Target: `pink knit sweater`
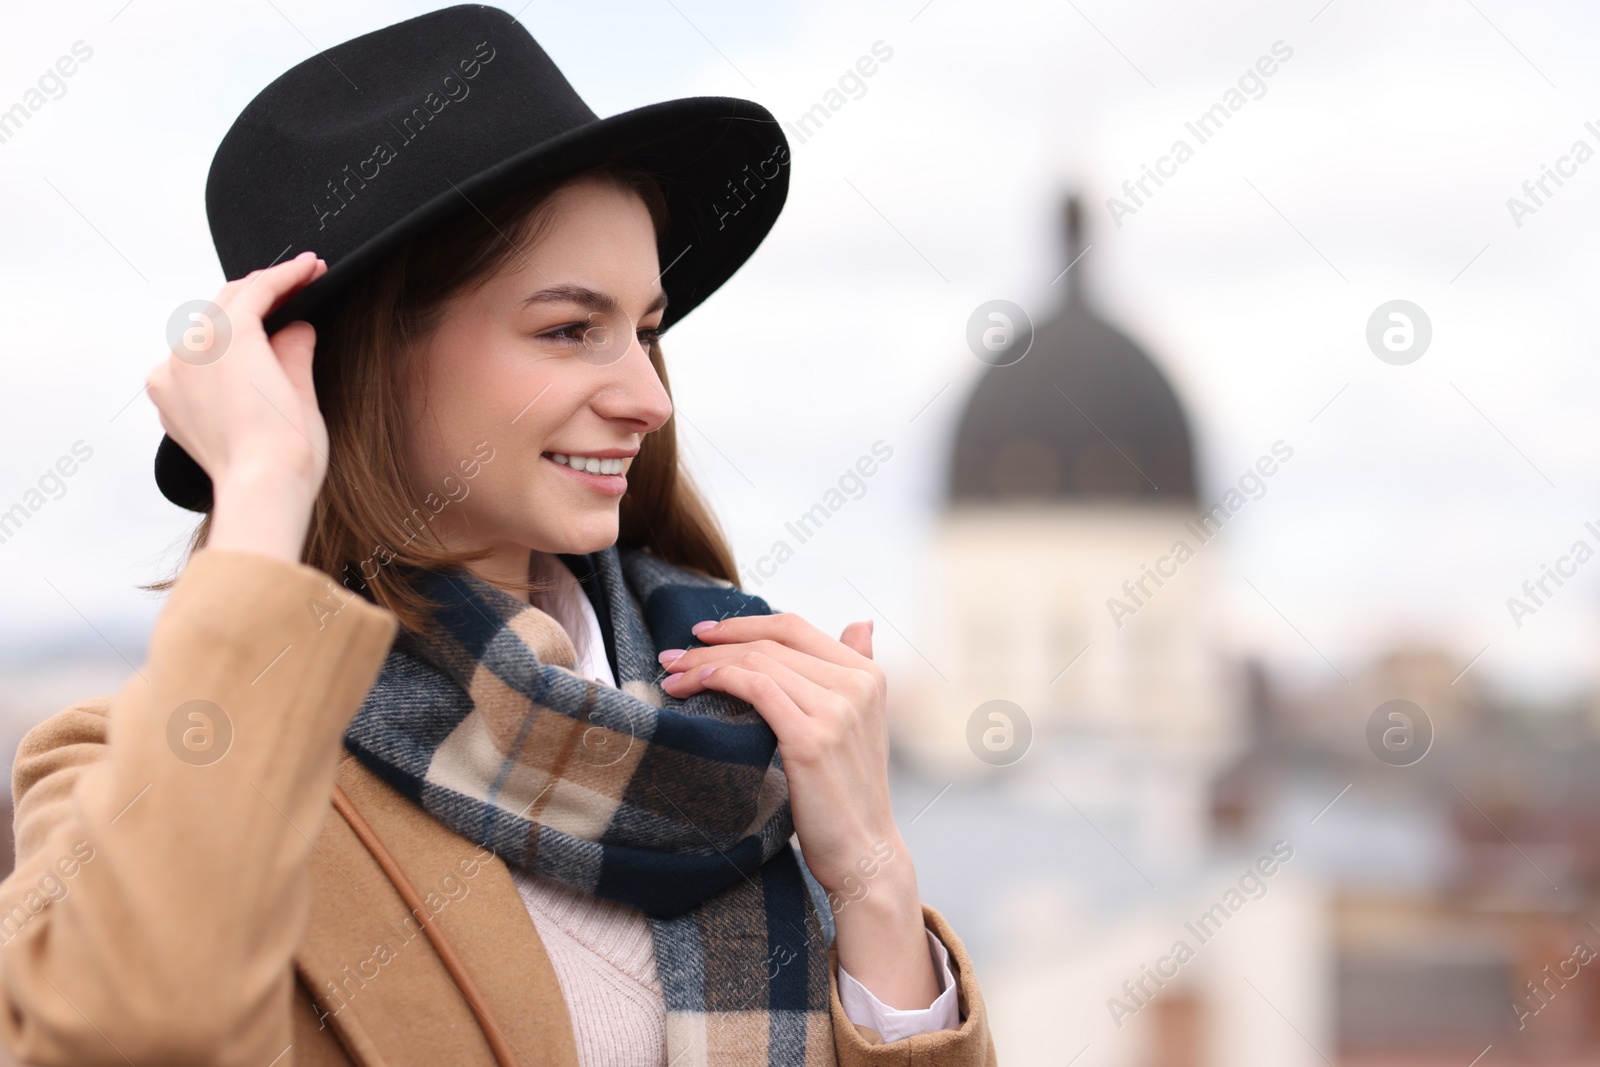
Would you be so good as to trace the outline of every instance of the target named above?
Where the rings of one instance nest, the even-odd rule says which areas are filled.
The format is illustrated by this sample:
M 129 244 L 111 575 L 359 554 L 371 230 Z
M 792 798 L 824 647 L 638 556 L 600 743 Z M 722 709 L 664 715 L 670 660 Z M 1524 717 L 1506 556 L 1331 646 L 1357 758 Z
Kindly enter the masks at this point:
M 551 960 L 569 1010 L 581 1067 L 665 1067 L 667 1022 L 664 997 L 656 969 L 651 933 L 645 913 L 628 905 L 590 896 L 551 879 L 512 868 L 512 876 Z M 841 967 L 837 973 L 841 1003 L 851 1021 L 877 1031 L 887 1043 L 922 1032 L 960 1026 L 954 979 L 946 947 L 930 931 L 926 932 L 942 991 L 930 1008 L 898 1011 L 885 1005 Z M 571 573 L 555 556 L 534 552 L 533 574 L 557 580 L 559 588 L 533 597 L 534 604 L 560 622 L 573 637 L 579 674 L 614 687 L 616 682 L 606 658 L 599 620 Z
M 629 905 L 590 896 L 557 881 L 513 868 L 513 877 L 554 966 L 571 1017 L 581 1067 L 617 1064 L 657 1065 L 666 1063 L 666 1016 L 662 989 L 657 975 L 650 929 L 642 913 Z

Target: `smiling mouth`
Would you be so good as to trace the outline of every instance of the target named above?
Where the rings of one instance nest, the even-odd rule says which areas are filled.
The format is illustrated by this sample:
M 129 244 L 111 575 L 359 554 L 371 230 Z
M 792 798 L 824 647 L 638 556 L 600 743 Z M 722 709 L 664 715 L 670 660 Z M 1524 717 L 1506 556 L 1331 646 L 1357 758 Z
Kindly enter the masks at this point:
M 594 475 L 622 475 L 625 469 L 627 461 L 623 458 L 604 458 L 552 452 L 547 452 L 542 455 L 560 465 L 566 466 L 573 470 Z
M 541 459 L 561 468 L 565 476 L 574 479 L 584 487 L 606 497 L 620 497 L 627 491 L 628 483 L 624 471 L 630 457 L 593 457 L 551 452 L 541 453 Z

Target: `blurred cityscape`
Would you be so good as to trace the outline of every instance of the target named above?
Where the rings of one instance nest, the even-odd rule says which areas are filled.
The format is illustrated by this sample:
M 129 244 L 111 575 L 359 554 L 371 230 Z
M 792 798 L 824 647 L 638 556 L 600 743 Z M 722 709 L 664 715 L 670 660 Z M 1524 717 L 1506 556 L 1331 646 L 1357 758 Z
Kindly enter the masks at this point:
M 962 933 L 979 969 L 1005 1064 L 1125 1067 L 1461 1067 L 1481 1063 L 1600 1064 L 1600 987 L 1587 972 L 1600 943 L 1600 694 L 1551 707 L 1480 689 L 1470 662 L 1426 643 L 1390 649 L 1347 677 L 1335 668 L 1313 685 L 1259 661 L 1231 662 L 1219 646 L 1207 544 L 1294 456 L 1280 441 L 1232 486 L 1198 486 L 1187 407 L 1148 355 L 1085 306 L 1081 276 L 1049 321 L 1030 326 L 997 310 L 998 350 L 966 406 L 950 455 L 948 504 L 926 561 L 924 627 L 910 638 L 941 679 L 905 696 L 894 710 L 897 808 L 926 896 Z M 1085 248 L 1078 204 L 1069 197 L 1063 210 L 1068 264 Z

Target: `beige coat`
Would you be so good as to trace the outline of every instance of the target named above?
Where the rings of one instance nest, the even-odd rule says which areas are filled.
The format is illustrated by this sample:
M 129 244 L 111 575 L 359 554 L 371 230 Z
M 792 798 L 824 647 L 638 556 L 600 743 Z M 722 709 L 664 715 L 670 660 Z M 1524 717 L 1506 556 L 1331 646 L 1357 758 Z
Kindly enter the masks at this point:
M 495 1064 L 476 1017 L 389 878 L 330 800 L 336 780 L 388 848 L 455 949 L 523 1064 L 577 1067 L 572 1027 L 554 970 L 504 863 L 451 831 L 375 777 L 342 748 L 342 735 L 381 668 L 398 626 L 393 614 L 347 593 L 316 569 L 249 553 L 203 548 L 195 553 L 153 629 L 147 661 L 117 695 L 75 703 L 30 731 L 18 749 L 13 778 L 17 866 L 0 885 L 0 1036 L 23 1061 L 43 1065 L 178 1065 L 430 1067 Z M 850 1023 L 838 999 L 835 950 L 829 949 L 834 1042 L 841 1067 L 891 1063 L 991 1067 L 997 1062 L 981 994 L 962 943 L 937 911 L 924 905 L 927 924 L 950 949 L 963 1020 L 959 1028 L 883 1043 Z

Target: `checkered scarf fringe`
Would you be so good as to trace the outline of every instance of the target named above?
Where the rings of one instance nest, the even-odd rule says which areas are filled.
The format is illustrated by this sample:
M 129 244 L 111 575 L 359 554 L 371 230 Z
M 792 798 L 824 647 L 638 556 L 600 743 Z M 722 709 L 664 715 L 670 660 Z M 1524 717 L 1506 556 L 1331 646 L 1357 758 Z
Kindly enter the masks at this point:
M 764 600 L 636 549 L 611 547 L 592 556 L 612 625 L 619 689 L 539 659 L 533 643 L 551 653 L 553 620 L 524 601 L 461 570 L 423 574 L 422 590 L 443 606 L 424 633 L 402 629 L 374 686 L 345 734 L 346 748 L 377 774 L 466 840 L 492 848 L 504 861 L 592 894 L 638 907 L 648 916 L 667 1013 L 668 1062 L 671 1067 L 834 1064 L 827 951 L 835 933 L 825 895 L 790 842 L 794 824 L 774 732 L 747 702 L 709 689 L 683 700 L 663 693 L 658 651 L 699 646 L 689 627 L 700 620 L 772 613 Z

